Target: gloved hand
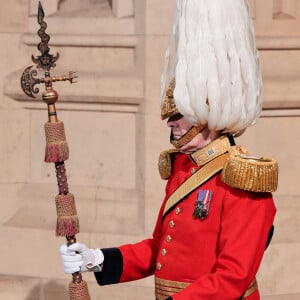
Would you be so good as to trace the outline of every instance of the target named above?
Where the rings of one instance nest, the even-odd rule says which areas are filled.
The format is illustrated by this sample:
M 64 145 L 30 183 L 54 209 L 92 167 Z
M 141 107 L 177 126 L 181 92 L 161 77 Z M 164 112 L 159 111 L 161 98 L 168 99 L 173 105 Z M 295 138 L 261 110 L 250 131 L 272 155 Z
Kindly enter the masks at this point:
M 60 247 L 60 251 L 62 260 L 63 268 L 65 273 L 70 274 L 81 271 L 82 272 L 91 271 L 96 272 L 100 272 L 102 269 L 102 265 L 104 258 L 103 252 L 99 249 L 89 249 L 86 245 L 78 243 L 74 243 L 68 247 L 65 243 Z

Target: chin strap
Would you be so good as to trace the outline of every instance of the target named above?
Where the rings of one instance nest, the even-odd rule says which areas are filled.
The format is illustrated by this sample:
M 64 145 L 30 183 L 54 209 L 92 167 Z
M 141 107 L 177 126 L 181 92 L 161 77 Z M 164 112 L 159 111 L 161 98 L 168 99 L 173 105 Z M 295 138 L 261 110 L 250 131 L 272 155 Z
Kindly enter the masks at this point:
M 190 142 L 192 139 L 206 127 L 206 125 L 199 125 L 197 126 L 192 126 L 180 139 L 176 140 L 173 137 L 172 132 L 170 138 L 170 143 L 177 149 L 178 149 Z

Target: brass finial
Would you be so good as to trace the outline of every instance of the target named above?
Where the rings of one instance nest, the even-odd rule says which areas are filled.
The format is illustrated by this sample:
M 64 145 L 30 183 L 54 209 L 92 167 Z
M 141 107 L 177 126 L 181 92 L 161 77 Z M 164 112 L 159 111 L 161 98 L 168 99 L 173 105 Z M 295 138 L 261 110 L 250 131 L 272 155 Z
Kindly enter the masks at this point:
M 43 101 L 48 104 L 48 109 L 49 121 L 55 122 L 57 121 L 55 105 L 54 104 L 58 98 L 58 93 L 54 90 L 52 86 L 53 82 L 62 81 L 69 81 L 71 84 L 76 82 L 75 80 L 77 77 L 76 72 L 71 72 L 67 75 L 57 76 L 50 76 L 50 70 L 54 68 L 59 57 L 58 52 L 55 56 L 49 53 L 50 51 L 48 44 L 50 37 L 46 32 L 47 24 L 44 20 L 44 11 L 40 2 L 39 1 L 38 11 L 38 15 L 37 19 L 40 26 L 40 28 L 37 33 L 41 40 L 37 47 L 41 54 L 42 55 L 36 56 L 32 55 L 32 60 L 36 65 L 37 69 L 44 70 L 45 76 L 42 78 L 37 78 L 38 73 L 36 69 L 32 69 L 33 65 L 28 67 L 23 71 L 21 78 L 21 87 L 25 94 L 30 97 L 35 98 L 34 94 L 39 93 L 39 88 L 35 86 L 43 82 L 45 85 L 45 90 L 42 96 Z

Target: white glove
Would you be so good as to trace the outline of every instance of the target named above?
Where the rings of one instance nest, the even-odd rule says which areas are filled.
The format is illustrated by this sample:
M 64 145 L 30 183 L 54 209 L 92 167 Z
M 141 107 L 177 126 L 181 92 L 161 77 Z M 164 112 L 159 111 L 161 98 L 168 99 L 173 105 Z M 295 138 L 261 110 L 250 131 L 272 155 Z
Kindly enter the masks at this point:
M 102 265 L 104 258 L 103 252 L 99 249 L 89 249 L 86 245 L 78 243 L 74 243 L 68 247 L 65 243 L 60 248 L 61 257 L 64 271 L 65 273 L 70 274 L 77 272 L 84 272 L 88 271 L 99 272 L 102 270 Z

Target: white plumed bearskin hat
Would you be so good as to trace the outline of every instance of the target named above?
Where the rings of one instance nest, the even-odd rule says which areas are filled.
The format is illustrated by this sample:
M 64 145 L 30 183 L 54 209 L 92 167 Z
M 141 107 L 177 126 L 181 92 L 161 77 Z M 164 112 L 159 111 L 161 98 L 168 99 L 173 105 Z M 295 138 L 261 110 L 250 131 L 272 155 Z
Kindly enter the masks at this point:
M 254 124 L 259 117 L 262 107 L 262 82 L 259 58 L 256 46 L 254 29 L 248 5 L 247 0 L 176 0 L 175 14 L 169 47 L 166 52 L 166 60 L 161 82 L 161 103 L 162 111 L 166 106 L 166 99 L 172 100 L 171 106 L 179 112 L 194 125 L 201 124 L 207 124 L 210 130 L 220 130 L 231 133 L 241 132 L 249 126 Z M 163 119 L 169 116 L 168 114 L 161 115 Z

